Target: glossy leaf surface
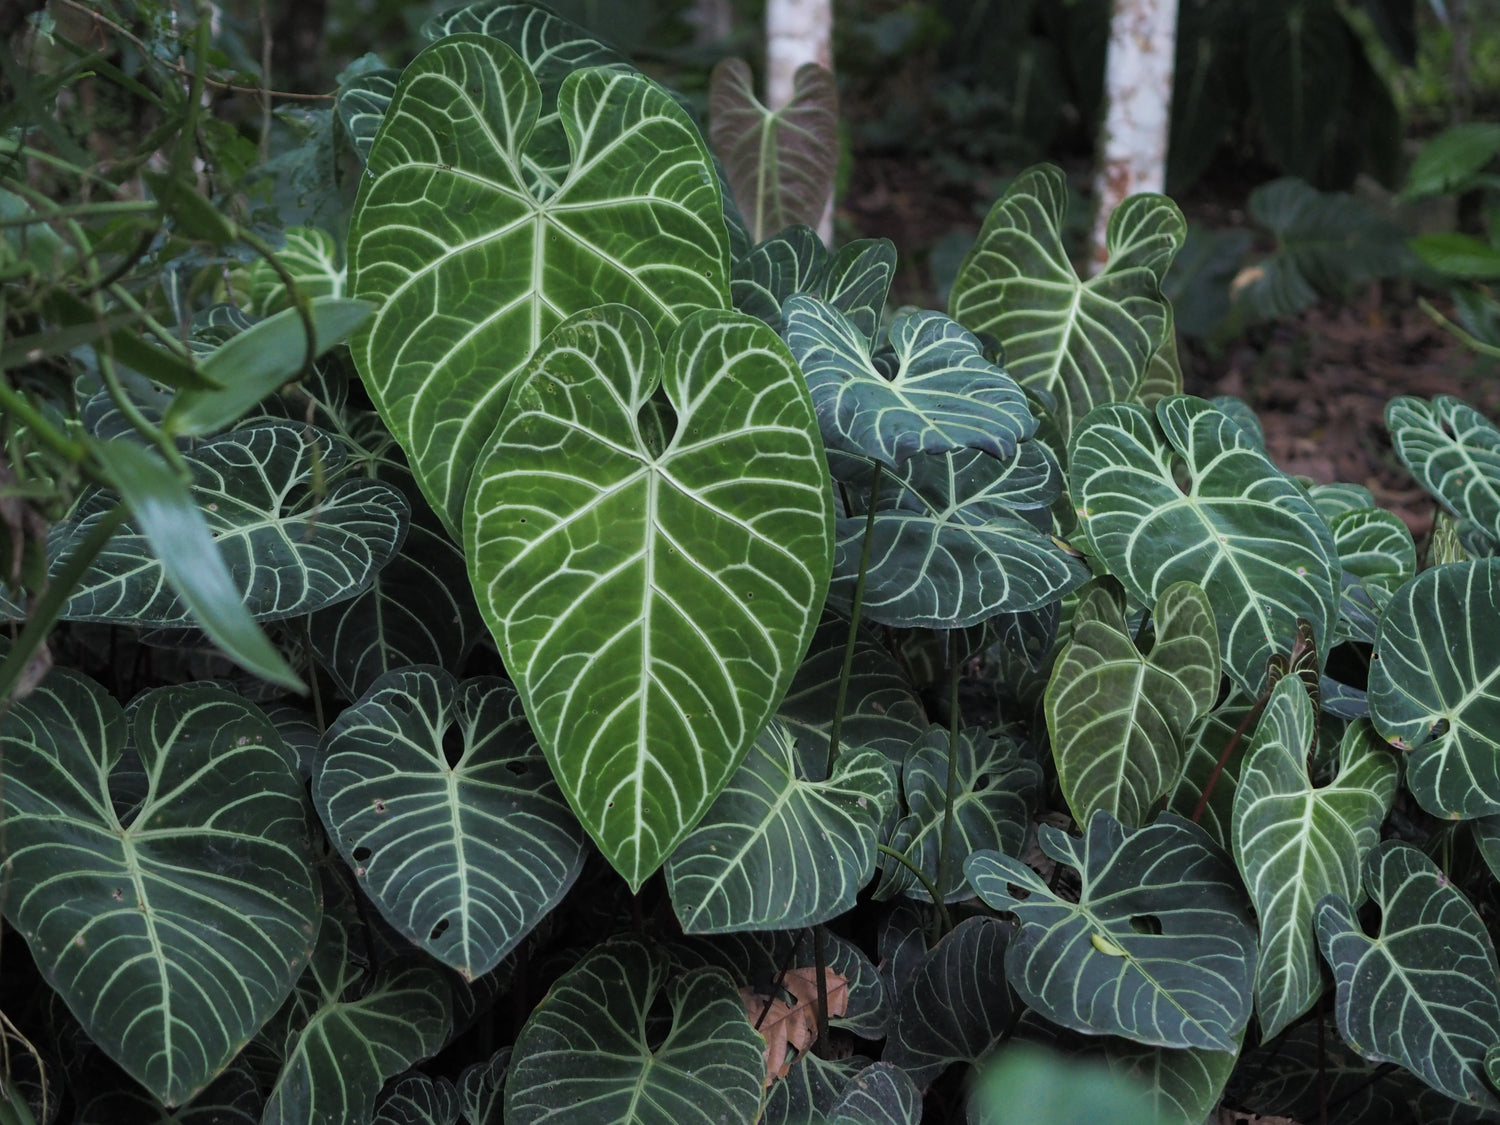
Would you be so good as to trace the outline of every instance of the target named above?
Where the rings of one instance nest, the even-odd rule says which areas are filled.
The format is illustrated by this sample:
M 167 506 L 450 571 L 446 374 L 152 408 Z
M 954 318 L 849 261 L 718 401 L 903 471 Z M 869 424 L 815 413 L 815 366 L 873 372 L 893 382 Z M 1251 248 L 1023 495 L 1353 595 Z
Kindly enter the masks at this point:
M 1475 524 L 1493 542 L 1500 543 L 1500 430 L 1480 413 L 1453 396 L 1440 395 L 1430 401 L 1404 395 L 1390 401 L 1385 408 L 1386 421 L 1395 450 L 1412 476 L 1450 511 Z

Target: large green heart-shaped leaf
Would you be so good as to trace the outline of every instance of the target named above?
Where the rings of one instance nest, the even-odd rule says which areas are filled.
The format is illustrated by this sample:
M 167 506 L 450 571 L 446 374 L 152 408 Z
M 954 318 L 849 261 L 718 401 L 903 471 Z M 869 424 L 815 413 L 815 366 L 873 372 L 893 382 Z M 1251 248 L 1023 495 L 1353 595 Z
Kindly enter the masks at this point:
M 320 902 L 312 872 L 302 785 L 275 730 L 255 707 L 215 685 L 203 683 L 154 690 L 136 703 L 132 742 L 145 778 L 144 798 L 123 822 L 112 801 L 111 774 L 125 753 L 128 720 L 120 707 L 98 684 L 61 668 L 0 717 L 0 744 L 4 745 L 5 916 L 26 939 L 43 978 L 61 995 L 94 1042 L 169 1106 L 189 1101 L 212 1080 L 282 1004 L 313 949 Z
M 899 769 L 911 744 L 927 726 L 920 700 L 888 649 L 864 628 L 856 634 L 844 704 L 844 714 L 840 732 L 841 748 L 878 749 Z M 833 718 L 838 705 L 839 685 L 849 640 L 849 623 L 826 612 L 819 624 L 808 651 L 775 715 L 793 736 L 805 772 L 826 771 Z
M 889 329 L 890 354 L 881 354 L 879 364 L 869 338 L 835 307 L 815 297 L 798 294 L 784 302 L 782 334 L 808 381 L 826 445 L 864 455 L 895 468 L 917 453 L 944 453 L 966 448 L 980 449 L 1002 459 L 1013 457 L 1017 445 L 1035 433 L 1036 425 L 1020 387 L 1003 370 L 986 360 L 978 340 L 962 326 L 939 313 L 911 310 L 899 313 Z
M 901 995 L 885 1061 L 904 1069 L 918 1086 L 925 1089 L 954 1061 L 977 1062 L 1011 1031 L 1019 1014 L 1006 982 L 1005 959 L 1014 928 L 995 918 L 975 917 L 963 921 L 922 958 Z
M 1194 824 L 1166 812 L 1146 828 L 1129 831 L 1103 811 L 1095 813 L 1083 838 L 1071 837 L 1047 824 L 1038 829 L 1038 844 L 1046 855 L 1079 871 L 1082 883 L 1076 904 L 1060 896 L 1019 860 L 992 852 L 970 857 L 965 871 L 979 896 L 993 908 L 1016 913 L 1022 927 L 1007 953 L 1007 978 L 1024 1001 L 1054 1022 L 1090 1034 L 1116 1034 L 1146 1045 L 1238 1050 L 1237 1036 L 1250 1017 L 1256 940 L 1233 865 Z
M 717 969 L 699 969 L 668 981 L 668 958 L 631 936 L 597 947 L 553 985 L 545 1003 L 535 1008 L 516 1041 L 506 1092 L 505 1119 L 509 1125 L 531 1125 L 543 1121 L 569 1125 L 712 1125 L 752 1120 L 759 1106 L 765 1071 L 763 1041 L 745 1016 L 743 1004 L 727 976 Z M 665 987 L 672 1015 L 669 1025 L 654 1018 L 653 1007 Z
M 189 1104 L 175 1110 L 169 1109 L 139 1087 L 119 1088 L 100 1094 L 81 1108 L 73 1120 L 75 1125 L 234 1125 L 259 1125 L 263 1102 L 262 1091 L 243 1054 Z M 46 1125 L 51 1125 L 58 1120 L 58 1095 L 50 1092 L 52 1115 L 45 1117 L 38 1113 L 35 1119 Z M 32 1125 L 32 1119 L 23 1116 L 13 1119 L 17 1125 Z M 74 1086 L 74 1095 L 78 1097 L 79 1087 Z M 15 1081 L 13 1069 L 10 1081 Z
M 1405 782 L 1424 809 L 1435 815 L 1453 818 L 1486 816 L 1500 811 L 1500 632 L 1493 627 L 1500 610 L 1500 559 L 1442 565 L 1423 572 L 1398 590 L 1386 609 L 1372 657 L 1369 687 L 1370 719 L 1381 736 L 1410 753 Z
M 1098 404 L 1128 399 L 1143 379 L 1150 359 L 1164 338 L 1168 309 L 1160 293 L 1160 280 L 1185 237 L 1185 222 L 1174 202 L 1160 195 L 1138 195 L 1126 200 L 1110 218 L 1107 237 L 1109 260 L 1104 269 L 1086 281 L 1080 280 L 1071 263 L 1062 238 L 1067 189 L 1061 169 L 1042 164 L 1021 172 L 990 212 L 955 281 L 949 299 L 949 314 L 973 332 L 992 335 L 1004 345 L 1008 372 L 1023 385 L 1056 401 L 1055 421 L 1064 443 L 1079 420 Z
M 623 306 L 606 306 L 568 320 L 539 351 L 475 473 L 466 529 L 467 556 L 478 599 L 547 758 L 581 821 L 616 868 L 637 888 L 671 853 L 723 787 L 786 690 L 816 627 L 829 577 L 832 491 L 806 386 L 785 348 L 766 325 L 739 313 L 703 311 L 686 320 L 661 351 L 644 318 Z M 655 406 L 665 396 L 674 415 L 671 433 L 661 432 Z
M 665 873 L 675 911 L 686 933 L 710 933 L 744 929 L 794 928 L 817 924 L 850 910 L 874 869 L 878 828 L 895 807 L 895 773 L 878 749 L 842 753 L 827 780 L 816 780 L 800 764 L 790 731 L 774 719 L 761 731 L 738 770 L 698 824 L 670 856 Z
M 723 162 L 735 198 L 746 221 L 751 242 L 759 242 L 793 224 L 817 225 L 831 199 L 839 161 L 837 88 L 832 73 L 816 63 L 805 63 L 796 70 L 790 102 L 772 112 L 755 97 L 751 67 L 741 59 L 726 57 L 712 69 L 709 87 L 710 140 Z
M 890 239 L 864 239 L 851 241 L 831 255 L 811 226 L 794 225 L 755 245 L 743 258 L 735 260 L 730 280 L 734 308 L 763 320 L 779 332 L 782 326 L 782 309 L 786 300 L 799 292 L 816 296 L 844 314 L 866 340 L 875 338 L 896 265 L 896 250 Z
M 400 550 L 375 576 L 369 588 L 354 598 L 315 613 L 309 619 L 309 639 L 320 663 L 348 699 L 359 699 L 382 674 L 414 664 L 436 664 L 456 673 L 483 632 L 483 623 L 470 588 L 464 556 L 428 515 L 421 523 L 415 517 Z
M 1427 1084 L 1456 1100 L 1498 1109 L 1500 1102 L 1483 1081 L 1483 1060 L 1490 1047 L 1500 1041 L 1500 966 L 1487 930 L 1471 904 L 1430 859 L 1412 846 L 1390 839 L 1369 852 L 1364 861 L 1364 887 L 1381 912 L 1378 935 L 1367 936 L 1345 896 L 1324 896 L 1317 910 L 1317 937 L 1337 983 L 1336 1015 L 1341 1036 L 1359 1054 L 1371 1060 L 1396 1062 L 1412 1071 Z
M 1291 647 L 1300 617 L 1311 622 L 1318 653 L 1327 653 L 1336 623 L 1340 569 L 1330 532 L 1296 483 L 1274 466 L 1230 416 L 1193 396 L 1177 396 L 1160 401 L 1154 415 L 1129 403 L 1100 407 L 1078 430 L 1070 450 L 1070 485 L 1082 524 L 1094 551 L 1137 601 L 1152 603 L 1173 582 L 1187 580 L 1202 586 L 1214 608 L 1225 672 L 1249 692 L 1258 692 L 1269 656 Z
M 951 751 L 949 730 L 934 723 L 910 746 L 902 771 L 902 786 L 908 813 L 896 823 L 888 843 L 931 881 L 946 901 L 966 899 L 971 895 L 962 873 L 963 860 L 977 851 L 992 849 L 1019 855 L 1041 792 L 1044 778 L 1039 763 L 1026 757 L 1009 738 L 993 739 L 980 727 L 962 731 Z M 888 897 L 900 892 L 922 900 L 930 897 L 906 865 L 888 857 L 882 861 L 882 877 L 876 897 Z M 950 762 L 956 770 L 949 845 L 950 867 L 944 884 L 939 867 L 947 801 Z
M 184 458 L 193 474 L 192 492 L 252 616 L 265 622 L 300 615 L 359 594 L 396 550 L 405 532 L 409 508 L 404 498 L 390 486 L 375 480 L 346 480 L 319 496 L 314 475 L 335 471 L 342 460 L 342 449 L 329 434 L 293 423 L 266 421 L 202 442 Z M 127 523 L 99 554 L 65 604 L 62 616 L 71 620 L 117 622 L 156 627 L 188 627 L 194 623 L 186 603 L 171 586 L 147 536 Z M 52 543 L 54 575 L 106 511 L 86 496 Z
M 896 474 L 882 468 L 862 612 L 870 621 L 896 627 L 965 628 L 1001 614 L 1034 610 L 1051 603 L 1087 579 L 1087 569 L 1017 510 L 1029 511 L 1046 505 L 1060 492 L 1061 480 L 1056 461 L 1039 441 L 1022 442 L 1014 456 L 1003 461 L 979 451 L 911 456 Z M 851 605 L 863 553 L 871 462 L 830 452 L 835 474 L 856 506 L 837 520 L 833 579 L 829 602 L 837 610 Z
M 397 670 L 379 677 L 361 702 L 343 712 L 326 733 L 313 781 L 313 798 L 331 838 L 385 918 L 406 937 L 470 980 L 491 970 L 561 898 L 581 870 L 584 837 L 548 771 L 511 686 L 495 677 L 458 681 L 447 671 L 428 666 Z
M 1077 822 L 1088 823 L 1095 809 L 1103 809 L 1131 828 L 1140 826 L 1181 776 L 1186 735 L 1194 722 L 1212 708 L 1219 689 L 1220 665 L 1213 611 L 1203 590 L 1188 581 L 1168 585 L 1156 602 L 1152 616 L 1155 638 L 1148 652 L 1141 653 L 1126 622 L 1123 592 L 1118 587 L 1094 586 L 1084 596 L 1071 639 L 1052 669 L 1045 701 L 1048 730 L 1064 796 Z
M 1316 945 L 1315 913 L 1319 900 L 1330 894 L 1357 902 L 1362 858 L 1379 842 L 1379 829 L 1395 796 L 1399 770 L 1394 756 L 1363 722 L 1352 724 L 1341 743 L 1337 778 L 1323 787 L 1313 785 L 1307 763 L 1318 733 L 1315 710 L 1300 680 L 1289 675 L 1278 682 L 1262 715 L 1238 781 L 1233 814 L 1234 854 L 1255 906 L 1262 937 L 1256 977 L 1256 1005 L 1264 1040 L 1273 1038 L 1314 1003 L 1323 985 Z
M 440 1050 L 452 1026 L 449 986 L 431 962 L 402 957 L 384 962 L 366 987 L 361 986 L 363 973 L 354 963 L 348 932 L 332 913 L 328 913 L 318 938 L 319 948 L 291 1005 L 294 1022 L 288 1033 L 285 1060 L 262 1117 L 262 1125 L 324 1125 L 331 1122 L 369 1125 L 382 1083 Z
M 1476 525 L 1493 542 L 1500 543 L 1500 430 L 1481 414 L 1454 396 L 1439 395 L 1430 402 L 1410 396 L 1400 396 L 1387 403 L 1385 415 L 1393 446 L 1408 471 L 1429 492 L 1453 512 Z
M 507 45 L 484 36 L 462 33 L 432 45 L 408 67 L 372 149 L 351 223 L 349 255 L 353 293 L 382 305 L 370 326 L 354 341 L 356 363 L 382 416 L 405 450 L 424 491 L 455 536 L 461 526 L 469 474 L 502 410 L 514 377 L 550 330 L 572 313 L 609 301 L 629 304 L 663 335 L 696 308 L 727 305 L 729 254 L 718 183 L 699 135 L 688 117 L 662 89 L 639 75 L 599 68 L 572 72 L 557 90 L 560 136 L 537 135 L 543 95 L 529 67 Z M 547 166 L 564 132 L 568 158 L 560 184 L 543 198 L 528 182 L 528 166 Z

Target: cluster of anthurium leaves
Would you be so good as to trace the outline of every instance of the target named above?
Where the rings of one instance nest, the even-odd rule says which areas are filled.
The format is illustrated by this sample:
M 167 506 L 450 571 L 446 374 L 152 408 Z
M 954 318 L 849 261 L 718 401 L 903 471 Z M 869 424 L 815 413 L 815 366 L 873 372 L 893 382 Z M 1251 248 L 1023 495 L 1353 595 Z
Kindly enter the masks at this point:
M 442 16 L 404 72 L 365 66 L 342 87 L 335 112 L 362 171 L 344 255 L 327 231 L 290 229 L 280 265 L 251 270 L 246 307 L 199 314 L 191 370 L 231 375 L 313 297 L 322 317 L 374 307 L 349 351 L 376 413 L 360 409 L 343 354 L 332 351 L 294 390 L 260 400 L 220 390 L 137 404 L 183 440 L 191 505 L 228 565 L 229 597 L 347 705 L 326 717 L 228 680 L 157 687 L 123 704 L 83 674 L 59 667 L 3 713 L 5 914 L 76 1027 L 136 1083 L 77 1097 L 82 1122 L 204 1118 L 267 1123 L 916 1122 L 931 1084 L 1017 1038 L 1095 1054 L 1145 1081 L 1157 1120 L 1197 1124 L 1224 1098 L 1256 1111 L 1343 1122 L 1480 1120 L 1500 1108 L 1500 972 L 1486 921 L 1500 841 L 1500 430 L 1456 400 L 1397 399 L 1387 417 L 1397 454 L 1445 510 L 1423 570 L 1407 528 L 1357 485 L 1306 485 L 1275 468 L 1245 407 L 1183 395 L 1162 280 L 1185 233 L 1169 199 L 1139 195 L 1112 216 L 1105 269 L 1080 281 L 1062 246 L 1064 177 L 1050 166 L 1024 171 L 994 207 L 942 311 L 884 309 L 896 253 L 882 240 L 827 251 L 805 225 L 752 242 L 697 125 L 672 95 L 540 4 L 492 0 Z M 47 542 L 64 620 L 135 626 L 173 647 L 208 623 L 129 464 L 101 551 L 79 554 L 115 506 L 110 487 L 87 491 Z M 731 71 L 716 83 L 717 138 L 747 167 L 732 122 L 761 136 L 793 184 L 759 182 L 755 226 L 817 196 L 800 138 L 820 136 L 826 106 L 766 114 Z M 745 995 L 775 1001 L 779 976 L 815 966 L 841 985 L 835 1029 L 855 1050 L 770 1059 Z M 547 931 L 600 856 L 639 897 L 632 933 L 605 916 L 567 953 Z M 467 1029 L 524 982 L 528 964 L 551 985 L 507 1047 L 477 1051 Z M 103 391 L 80 410 L 91 443 L 141 460 L 116 396 Z M 466 673 L 491 641 L 507 675 Z

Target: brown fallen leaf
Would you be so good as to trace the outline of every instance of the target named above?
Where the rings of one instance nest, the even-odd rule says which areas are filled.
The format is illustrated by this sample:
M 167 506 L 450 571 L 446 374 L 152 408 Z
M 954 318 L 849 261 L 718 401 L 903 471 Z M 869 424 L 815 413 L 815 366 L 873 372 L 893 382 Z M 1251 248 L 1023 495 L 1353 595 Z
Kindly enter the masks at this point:
M 776 1080 L 787 1076 L 795 1059 L 810 1049 L 817 1037 L 817 1017 L 818 995 L 816 969 L 808 967 L 790 969 L 784 974 L 778 994 L 768 995 L 747 987 L 739 990 L 750 1023 L 755 1026 L 765 1040 L 766 1088 Z M 838 1017 L 846 1014 L 848 1006 L 848 980 L 843 976 L 825 967 L 825 984 L 829 1017 Z

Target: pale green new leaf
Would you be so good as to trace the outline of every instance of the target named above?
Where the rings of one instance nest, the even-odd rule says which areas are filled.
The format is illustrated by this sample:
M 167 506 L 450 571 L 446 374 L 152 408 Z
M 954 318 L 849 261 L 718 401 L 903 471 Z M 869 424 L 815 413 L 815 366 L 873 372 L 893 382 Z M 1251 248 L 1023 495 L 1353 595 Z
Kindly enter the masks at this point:
M 606 306 L 572 318 L 555 332 L 533 360 L 476 472 L 466 525 L 466 552 L 478 600 L 553 771 L 583 824 L 631 885 L 638 888 L 697 823 L 782 698 L 812 637 L 827 592 L 833 495 L 806 386 L 785 348 L 767 326 L 739 313 L 703 311 L 688 319 L 661 350 L 642 316 L 620 306 Z M 659 429 L 663 411 L 673 416 L 670 433 Z
M 1087 282 L 1078 278 L 1061 237 L 1067 191 L 1061 169 L 1040 164 L 1021 173 L 989 213 L 974 246 L 961 267 L 949 298 L 949 314 L 971 331 L 995 336 L 1004 348 L 1009 373 L 1023 385 L 1056 401 L 1055 422 L 1064 443 L 1080 419 L 1098 404 L 1129 399 L 1144 379 L 1149 361 L 1163 341 L 1168 323 L 1167 306 L 1160 292 L 1161 279 L 1186 234 L 1185 222 L 1174 202 L 1160 195 L 1138 195 L 1126 200 L 1110 218 L 1107 237 L 1108 263 Z
M 752 1120 L 759 1106 L 765 1070 L 762 1040 L 745 1015 L 743 1004 L 726 974 L 716 969 L 701 969 L 670 979 L 667 958 L 635 937 L 625 937 L 597 947 L 553 985 L 545 1002 L 535 1008 L 517 1039 L 506 1086 L 505 1121 L 511 1125 L 711 1125 Z M 653 1009 L 665 989 L 671 1020 L 657 1020 Z
M 1021 861 L 995 852 L 970 857 L 965 872 L 978 895 L 992 908 L 1015 913 L 1022 925 L 1007 954 L 1007 979 L 1026 1004 L 1054 1022 L 1084 1033 L 1121 1035 L 1142 1044 L 1233 1051 L 1250 1016 L 1256 939 L 1233 863 L 1193 824 L 1167 812 L 1146 828 L 1128 831 L 1104 811 L 1095 813 L 1083 837 L 1072 837 L 1047 824 L 1038 829 L 1038 844 L 1046 855 L 1077 870 L 1082 880 L 1076 903 L 1060 895 Z
M 339 716 L 326 733 L 313 781 L 314 801 L 333 842 L 385 918 L 403 935 L 469 980 L 490 971 L 559 901 L 582 869 L 584 837 L 551 776 L 524 719 L 515 690 L 501 679 L 484 677 L 459 682 L 449 673 L 430 665 L 392 671 L 377 679 L 366 696 Z
M 847 912 L 874 871 L 878 828 L 895 807 L 895 773 L 879 750 L 844 750 L 826 781 L 802 768 L 790 730 L 773 719 L 755 740 L 745 760 L 695 828 L 672 853 L 664 871 L 673 905 L 685 933 L 710 933 L 744 929 L 795 928 L 817 924 Z
M 794 224 L 817 225 L 832 197 L 839 161 L 837 88 L 832 73 L 816 63 L 805 63 L 796 69 L 790 101 L 772 112 L 755 97 L 751 68 L 742 59 L 723 58 L 711 72 L 709 86 L 709 138 L 722 161 L 752 242 L 759 242 Z
M 126 751 L 128 719 L 101 686 L 70 670 L 57 669 L 29 696 L 12 702 L 0 721 L 0 744 L 4 744 L 5 918 L 27 941 L 42 977 L 57 991 L 95 1043 L 168 1106 L 190 1101 L 221 1072 L 286 998 L 313 949 L 320 911 L 307 834 L 303 787 L 275 730 L 254 706 L 210 683 L 160 688 L 142 697 L 134 710 L 132 743 L 144 781 L 144 797 L 123 820 L 116 810 L 110 778 Z
M 901 776 L 907 812 L 893 828 L 887 844 L 923 872 L 947 902 L 969 898 L 971 893 L 963 877 L 963 862 L 970 854 L 991 849 L 1019 855 L 1040 797 L 1044 778 L 1039 763 L 1022 755 L 1019 748 L 1005 736 L 995 739 L 978 727 L 961 731 L 956 747 L 950 750 L 950 731 L 942 725 L 931 724 L 908 750 Z M 882 859 L 882 878 L 876 893 L 880 899 L 900 893 L 930 902 L 930 896 L 906 865 L 887 856 Z M 957 771 L 949 847 L 950 868 L 946 885 L 940 882 L 939 867 L 950 763 Z
M 1139 650 L 1126 621 L 1123 592 L 1096 584 L 1084 594 L 1083 603 L 1091 607 L 1076 618 L 1072 637 L 1054 665 L 1045 699 L 1047 725 L 1062 791 L 1076 822 L 1088 823 L 1095 809 L 1104 809 L 1128 827 L 1139 827 L 1151 816 L 1158 801 L 1174 787 L 1183 769 L 1185 741 L 1193 724 L 1213 707 L 1219 688 L 1220 670 L 1218 643 L 1212 608 L 1203 590 L 1190 582 L 1177 582 L 1162 591 L 1152 615 L 1155 638 L 1147 653 Z
M 315 488 L 317 472 L 333 473 L 343 459 L 342 449 L 328 433 L 288 422 L 265 421 L 203 442 L 184 458 L 193 475 L 190 491 L 231 574 L 245 608 L 257 621 L 280 620 L 358 595 L 396 550 L 407 527 L 407 501 L 391 486 L 372 480 L 345 480 L 321 496 Z M 176 628 L 195 624 L 189 602 L 172 587 L 167 566 L 155 553 L 150 534 L 127 522 L 94 561 L 63 608 L 63 619 L 129 623 L 138 627 Z M 65 564 L 70 551 L 106 512 L 94 494 L 81 498 L 72 521 L 58 529 L 49 547 L 54 575 Z
M 1372 656 L 1369 689 L 1370 718 L 1379 735 L 1409 753 L 1405 782 L 1421 806 L 1434 815 L 1449 818 L 1480 817 L 1500 812 L 1500 631 L 1494 627 L 1500 616 L 1500 560 L 1490 559 L 1431 567 L 1400 588 L 1387 606 Z
M 339 247 L 332 235 L 318 228 L 298 226 L 286 229 L 284 246 L 276 252 L 276 258 L 296 282 L 299 298 L 344 298 L 347 288 L 347 275 Z M 269 262 L 258 258 L 251 267 L 249 309 L 255 315 L 264 317 L 292 307 L 285 283 Z M 342 87 L 339 94 L 341 117 L 344 92 Z M 360 77 L 362 81 L 373 77 L 367 74 Z M 388 79 L 392 91 L 395 81 Z
M 1500 544 L 1500 430 L 1481 414 L 1454 396 L 1439 395 L 1430 402 L 1406 395 L 1390 400 L 1384 413 L 1394 449 L 1412 476 L 1450 511 L 1476 525 L 1491 542 Z
M 1341 1036 L 1357 1053 L 1372 1060 L 1398 1063 L 1450 1098 L 1496 1110 L 1500 1102 L 1483 1081 L 1485 1052 L 1500 1040 L 1500 967 L 1486 927 L 1471 904 L 1431 860 L 1411 845 L 1387 839 L 1366 856 L 1363 867 L 1365 889 L 1380 910 L 1379 934 L 1372 938 L 1361 928 L 1349 899 L 1335 894 L 1324 897 L 1317 908 L 1317 938 L 1337 984 L 1336 1015 Z
M 1014 927 L 992 917 L 972 917 L 959 924 L 922 958 L 900 996 L 894 1024 L 883 1061 L 900 1067 L 924 1090 L 955 1061 L 977 1062 L 1011 1031 L 1020 1013 L 1007 985 L 1005 962 Z
M 940 454 L 973 447 L 1005 460 L 1015 456 L 1017 444 L 1032 436 L 1037 427 L 1023 392 L 1011 377 L 984 357 L 979 341 L 960 324 L 936 312 L 909 310 L 898 314 L 889 329 L 890 353 L 877 353 L 868 337 L 838 309 L 816 297 L 801 295 L 789 297 L 782 307 L 782 334 L 808 381 L 826 445 L 849 453 L 864 455 L 895 469 L 917 453 Z
M 1160 401 L 1153 415 L 1135 404 L 1101 406 L 1077 431 L 1069 454 L 1071 491 L 1084 529 L 1096 554 L 1136 600 L 1151 603 L 1172 583 L 1185 580 L 1201 585 L 1214 609 L 1225 673 L 1248 692 L 1258 692 L 1270 655 L 1291 649 L 1300 617 L 1310 621 L 1320 659 L 1330 646 L 1336 622 L 1340 568 L 1330 532 L 1300 488 L 1261 452 L 1242 428 L 1227 415 L 1197 397 L 1179 396 Z
M 639 75 L 598 68 L 571 72 L 557 89 L 557 135 L 537 124 L 545 103 L 536 76 L 509 46 L 486 36 L 462 33 L 433 44 L 408 67 L 375 141 L 351 222 L 349 254 L 353 294 L 381 304 L 372 325 L 355 340 L 355 360 L 382 417 L 404 448 L 424 491 L 455 537 L 460 529 L 469 474 L 502 410 L 515 377 L 549 331 L 570 314 L 610 301 L 631 305 L 663 336 L 694 309 L 727 305 L 729 254 L 718 181 L 696 129 L 681 108 L 655 84 Z M 535 168 L 553 165 L 560 155 L 564 161 L 555 191 L 535 186 Z
M 1361 860 L 1379 841 L 1381 825 L 1395 797 L 1399 770 L 1395 757 L 1362 721 L 1351 725 L 1342 742 L 1337 777 L 1325 786 L 1315 786 L 1309 775 L 1309 759 L 1318 734 L 1314 707 L 1300 680 L 1290 675 L 1279 680 L 1261 717 L 1238 780 L 1233 813 L 1234 855 L 1256 909 L 1261 936 L 1256 978 L 1256 1006 L 1264 1040 L 1273 1038 L 1314 1003 L 1324 986 L 1316 947 L 1315 912 L 1325 894 L 1358 902 Z

